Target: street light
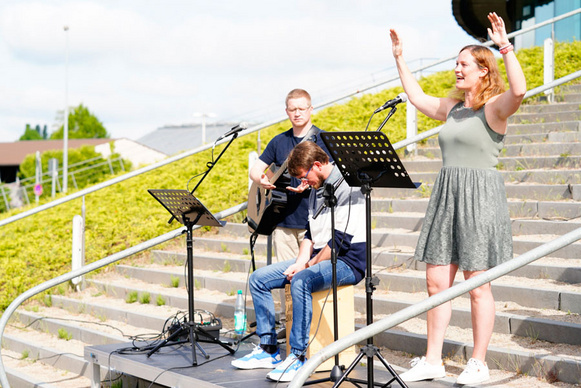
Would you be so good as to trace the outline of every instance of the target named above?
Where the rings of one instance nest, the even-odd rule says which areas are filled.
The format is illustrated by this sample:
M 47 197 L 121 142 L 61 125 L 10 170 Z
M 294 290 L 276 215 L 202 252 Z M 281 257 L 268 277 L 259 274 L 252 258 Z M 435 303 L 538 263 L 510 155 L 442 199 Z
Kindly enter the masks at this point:
M 216 114 L 212 113 L 208 113 L 196 112 L 192 115 L 195 117 L 201 117 L 202 119 L 202 145 L 206 144 L 206 118 L 211 118 L 216 117 Z
M 68 115 L 69 117 L 68 108 L 68 62 L 69 50 L 68 33 L 69 27 L 65 25 L 64 28 L 66 40 L 66 51 L 65 58 L 66 56 L 65 67 L 65 106 L 64 115 L 63 138 L 64 141 L 63 146 L 63 184 L 62 189 L 63 193 L 67 193 L 68 179 Z

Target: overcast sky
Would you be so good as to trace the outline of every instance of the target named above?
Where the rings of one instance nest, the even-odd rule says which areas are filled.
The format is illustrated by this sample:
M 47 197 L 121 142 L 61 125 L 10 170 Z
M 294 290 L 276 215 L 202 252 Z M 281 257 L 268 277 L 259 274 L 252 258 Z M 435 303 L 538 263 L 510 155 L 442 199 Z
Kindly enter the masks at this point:
M 362 85 L 394 75 L 394 63 L 390 48 L 389 27 L 395 27 L 404 38 L 404 56 L 414 68 L 433 59 L 455 55 L 463 45 L 475 42 L 458 25 L 452 15 L 451 0 L 306 0 L 299 1 L 255 0 L 210 1 L 187 0 L 95 0 L 55 1 L 3 0 L 0 4 L 0 141 L 17 141 L 27 124 L 47 126 L 51 131 L 58 111 L 64 109 L 66 95 L 70 107 L 82 103 L 103 122 L 112 137 L 136 139 L 164 125 L 200 122 L 194 112 L 214 113 L 214 120 L 245 121 L 284 113 L 284 97 L 289 90 L 299 86 L 311 92 L 315 104 L 355 90 Z M 69 64 L 66 71 L 67 36 Z M 68 95 L 65 87 L 68 78 Z

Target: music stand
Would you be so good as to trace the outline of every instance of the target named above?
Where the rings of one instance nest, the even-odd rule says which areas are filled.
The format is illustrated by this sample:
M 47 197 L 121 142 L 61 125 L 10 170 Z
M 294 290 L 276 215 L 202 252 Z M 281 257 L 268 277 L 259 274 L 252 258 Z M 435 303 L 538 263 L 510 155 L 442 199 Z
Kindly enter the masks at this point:
M 372 243 L 371 226 L 371 192 L 373 187 L 407 188 L 414 189 L 420 186 L 411 180 L 385 133 L 379 132 L 321 132 L 321 137 L 331 154 L 344 178 L 351 187 L 360 187 L 366 202 L 366 276 L 365 280 L 366 298 L 366 321 L 367 325 L 373 324 L 373 306 L 372 295 L 379 280 L 373 277 L 371 247 Z M 349 374 L 364 356 L 367 356 L 367 384 L 369 388 L 374 387 L 373 356 L 377 357 L 391 374 L 393 378 L 384 384 L 376 384 L 386 387 L 395 380 L 399 383 L 401 387 L 408 387 L 387 362 L 373 343 L 373 337 L 369 337 L 365 347 L 361 348 L 360 353 L 333 387 L 337 387 L 347 379 Z M 349 378 L 349 381 L 363 383 L 366 381 Z
M 154 189 L 149 189 L 148 192 L 167 209 L 171 215 L 186 227 L 187 239 L 187 264 L 188 268 L 187 275 L 188 309 L 189 307 L 188 322 L 181 323 L 180 328 L 173 333 L 167 338 L 146 354 L 148 358 L 159 349 L 173 341 L 187 335 L 192 347 L 192 366 L 198 366 L 196 351 L 197 347 L 205 358 L 209 360 L 209 356 L 203 349 L 198 342 L 206 342 L 218 344 L 228 351 L 231 355 L 236 352 L 232 348 L 200 327 L 204 322 L 197 324 L 194 319 L 194 289 L 193 262 L 193 240 L 192 231 L 194 225 L 207 226 L 223 226 L 225 222 L 218 221 L 194 195 L 187 190 L 182 190 L 170 189 L 166 190 Z M 187 339 L 176 342 L 177 343 L 189 342 Z

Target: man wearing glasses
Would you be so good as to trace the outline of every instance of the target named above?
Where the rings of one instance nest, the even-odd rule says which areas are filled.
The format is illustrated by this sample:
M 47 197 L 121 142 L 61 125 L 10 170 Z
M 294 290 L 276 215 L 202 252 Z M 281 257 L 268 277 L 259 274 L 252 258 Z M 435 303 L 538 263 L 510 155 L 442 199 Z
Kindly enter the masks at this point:
M 296 258 L 260 268 L 251 274 L 249 284 L 255 311 L 257 325 L 256 332 L 260 338 L 260 344 L 249 354 L 232 362 L 233 366 L 242 369 L 254 369 L 263 368 L 274 369 L 267 374 L 269 380 L 288 382 L 292 380 L 298 371 L 304 364 L 312 319 L 312 293 L 331 288 L 333 276 L 331 252 L 334 237 L 337 261 L 336 270 L 338 286 L 356 284 L 364 278 L 366 267 L 366 222 L 365 199 L 360 189 L 351 187 L 343 180 L 339 169 L 330 162 L 327 154 L 317 144 L 308 141 L 299 144 L 289 154 L 288 169 L 291 176 L 302 179 L 302 184 L 312 186 L 308 208 L 308 228 Z M 271 290 L 283 288 L 290 283 L 291 287 L 293 318 L 288 345 L 292 350 L 283 363 L 277 344 L 277 334 L 275 330 L 275 309 Z M 335 232 L 331 231 L 331 209 L 327 207 L 318 212 L 325 200 L 324 193 L 326 184 L 333 185 L 336 202 L 334 209 Z
M 299 179 L 283 175 L 273 184 L 269 179 L 273 175 L 264 172 L 273 162 L 278 168 L 285 162 L 290 151 L 302 141 L 312 127 L 315 127 L 307 139 L 313 141 L 323 148 L 326 153 L 330 154 L 321 140 L 319 128 L 313 126 L 311 119 L 313 108 L 311 104 L 311 98 L 308 92 L 302 89 L 294 89 L 287 94 L 286 101 L 286 112 L 292 125 L 292 128 L 274 137 L 269 143 L 251 169 L 249 175 L 251 180 L 266 190 L 277 189 L 286 194 L 286 204 L 284 218 L 277 226 L 273 233 L 273 242 L 277 261 L 284 261 L 293 259 L 297 257 L 300 244 L 304 236 L 307 222 L 308 190 L 308 185 L 302 184 Z

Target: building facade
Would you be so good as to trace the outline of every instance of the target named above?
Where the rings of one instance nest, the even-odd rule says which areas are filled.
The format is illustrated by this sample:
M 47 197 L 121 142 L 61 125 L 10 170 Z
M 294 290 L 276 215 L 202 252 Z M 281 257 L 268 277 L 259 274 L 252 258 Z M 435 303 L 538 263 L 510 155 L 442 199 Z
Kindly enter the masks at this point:
M 486 15 L 492 11 L 497 12 L 505 21 L 509 32 L 523 29 L 564 14 L 581 8 L 581 0 L 452 0 L 453 13 L 459 25 L 469 34 L 482 41 L 488 40 L 486 29 L 489 25 Z M 552 24 L 542 27 L 526 33 L 515 38 L 514 43 L 517 49 L 535 46 L 542 46 L 545 39 L 553 37 L 556 42 L 565 42 L 581 39 L 581 14 L 577 14 Z

